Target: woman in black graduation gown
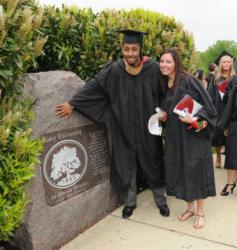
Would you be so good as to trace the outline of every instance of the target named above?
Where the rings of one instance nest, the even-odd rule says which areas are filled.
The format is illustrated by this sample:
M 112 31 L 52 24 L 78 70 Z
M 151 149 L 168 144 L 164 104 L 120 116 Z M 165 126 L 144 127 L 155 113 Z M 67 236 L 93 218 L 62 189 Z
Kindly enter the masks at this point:
M 225 131 L 226 139 L 225 159 L 225 163 L 224 167 L 228 172 L 228 182 L 222 191 L 220 195 L 226 196 L 230 194 L 228 193 L 233 193 L 234 188 L 236 187 L 237 173 L 237 76 L 234 76 L 231 80 L 229 84 L 227 89 L 226 98 L 228 97 L 227 103 L 223 113 L 218 123 L 218 127 L 219 127 Z
M 223 95 L 219 93 L 218 87 L 221 83 L 225 81 L 229 81 L 231 78 L 235 73 L 233 66 L 233 59 L 229 53 L 225 54 L 224 52 L 218 61 L 219 61 L 215 78 L 214 84 L 211 84 L 208 90 L 209 93 L 211 97 L 213 103 L 216 108 L 218 115 L 218 120 L 223 112 L 225 107 L 225 103 L 223 100 Z M 218 168 L 222 167 L 221 166 L 221 149 L 225 144 L 225 140 L 224 131 L 219 128 L 216 128 L 215 131 L 212 142 L 212 146 L 216 147 L 216 161 L 215 166 Z
M 167 122 L 167 137 L 165 142 L 166 146 L 165 158 L 166 186 L 167 194 L 186 201 L 188 205 L 187 210 L 179 216 L 179 221 L 184 221 L 196 214 L 194 228 L 202 228 L 204 225 L 204 199 L 210 196 L 215 196 L 215 186 L 213 166 L 213 161 L 211 147 L 211 138 L 216 122 L 216 110 L 210 98 L 200 82 L 183 70 L 182 64 L 179 55 L 175 49 L 168 49 L 162 54 L 160 62 L 160 69 L 164 78 L 168 77 L 168 85 L 166 90 L 165 111 L 160 119 Z M 173 112 L 176 105 L 187 94 L 203 106 L 194 118 L 188 115 L 182 118 Z M 194 201 L 197 201 L 196 212 Z

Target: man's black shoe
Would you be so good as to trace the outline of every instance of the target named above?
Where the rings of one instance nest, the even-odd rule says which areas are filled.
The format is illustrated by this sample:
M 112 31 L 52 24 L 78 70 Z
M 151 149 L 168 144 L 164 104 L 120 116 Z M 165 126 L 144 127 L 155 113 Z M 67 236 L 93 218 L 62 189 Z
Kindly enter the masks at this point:
M 170 215 L 169 206 L 168 208 L 167 204 L 163 204 L 165 205 L 159 206 L 158 207 L 160 211 L 160 214 L 165 217 L 168 217 Z
M 133 213 L 133 211 L 136 207 L 137 206 L 129 207 L 125 206 L 123 209 L 122 213 L 122 217 L 125 218 L 126 218 L 130 217 Z

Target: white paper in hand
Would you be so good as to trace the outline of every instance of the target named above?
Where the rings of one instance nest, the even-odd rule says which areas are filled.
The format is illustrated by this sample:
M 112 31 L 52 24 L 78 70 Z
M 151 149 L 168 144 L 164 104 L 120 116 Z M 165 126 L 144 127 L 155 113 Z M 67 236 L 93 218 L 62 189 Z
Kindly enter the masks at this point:
M 161 113 L 161 112 L 160 108 L 156 108 L 156 111 L 157 113 L 151 116 L 148 122 L 148 129 L 151 134 L 161 136 L 162 132 L 162 127 L 159 121 L 159 116 Z

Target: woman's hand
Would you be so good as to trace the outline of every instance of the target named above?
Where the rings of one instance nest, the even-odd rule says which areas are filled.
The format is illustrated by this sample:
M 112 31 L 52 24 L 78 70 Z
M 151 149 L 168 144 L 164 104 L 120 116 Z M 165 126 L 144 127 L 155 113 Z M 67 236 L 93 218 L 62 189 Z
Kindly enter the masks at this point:
M 184 123 L 192 124 L 194 120 L 194 118 L 190 115 L 188 114 L 184 117 L 179 117 L 180 121 Z
M 228 129 L 224 129 L 224 133 L 225 137 L 227 137 L 229 132 L 229 130 Z
M 55 111 L 56 116 L 59 117 L 64 117 L 69 118 L 71 116 L 73 108 L 69 103 L 62 103 L 64 104 L 57 105 Z

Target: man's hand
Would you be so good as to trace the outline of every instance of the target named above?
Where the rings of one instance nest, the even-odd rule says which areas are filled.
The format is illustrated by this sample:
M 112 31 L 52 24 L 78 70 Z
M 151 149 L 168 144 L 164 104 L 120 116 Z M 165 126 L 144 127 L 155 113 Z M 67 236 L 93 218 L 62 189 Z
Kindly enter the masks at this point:
M 162 111 L 160 112 L 159 113 L 159 120 L 163 122 L 166 122 L 168 116 L 166 112 Z
M 55 111 L 56 116 L 59 117 L 64 117 L 69 118 L 71 116 L 73 108 L 69 103 L 62 103 L 64 104 L 57 105 Z

